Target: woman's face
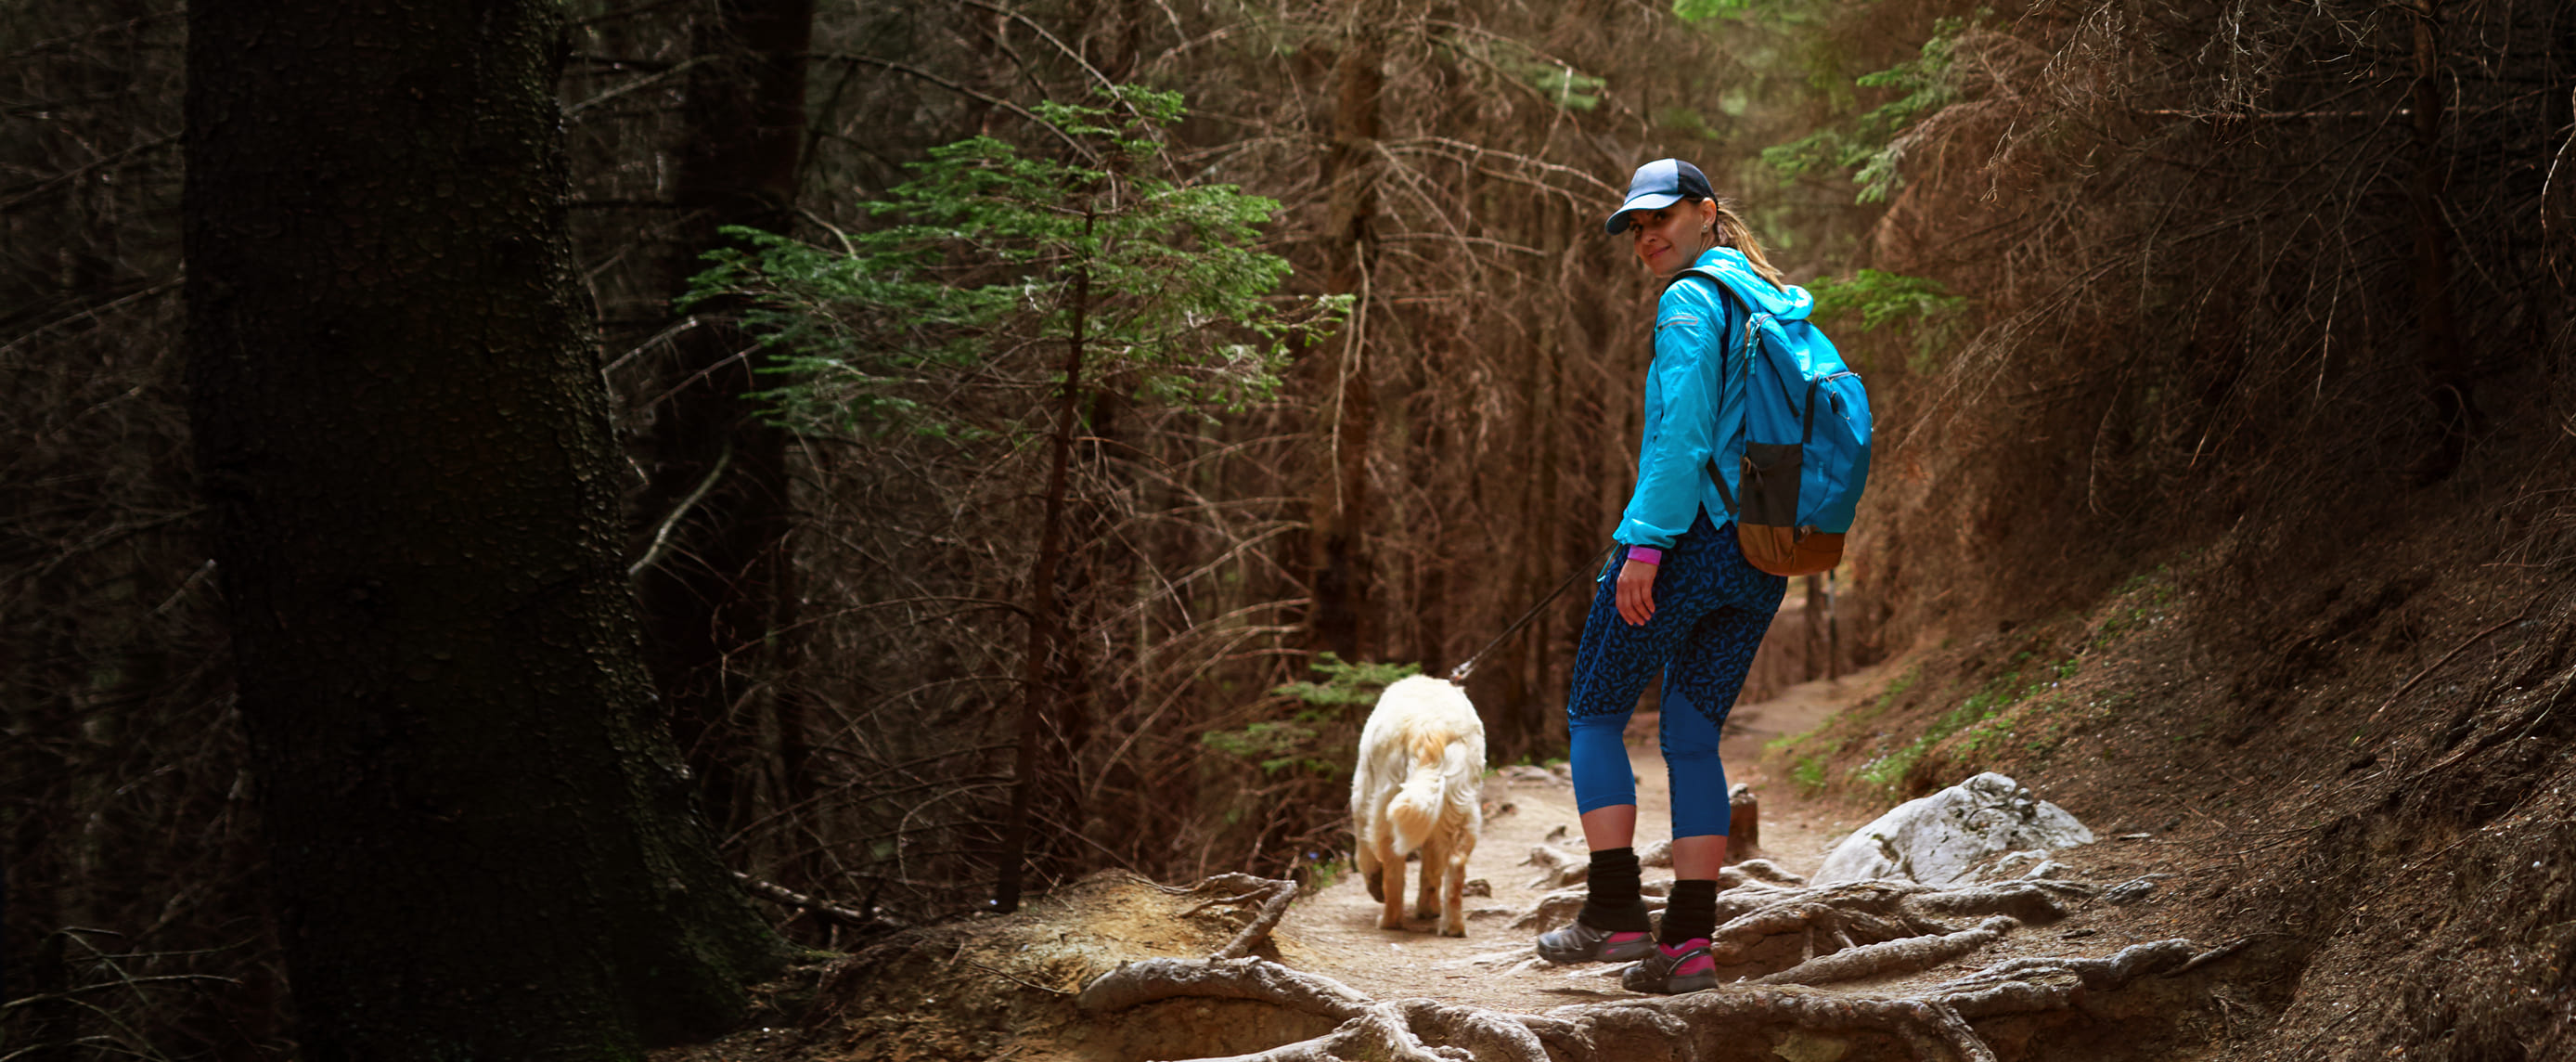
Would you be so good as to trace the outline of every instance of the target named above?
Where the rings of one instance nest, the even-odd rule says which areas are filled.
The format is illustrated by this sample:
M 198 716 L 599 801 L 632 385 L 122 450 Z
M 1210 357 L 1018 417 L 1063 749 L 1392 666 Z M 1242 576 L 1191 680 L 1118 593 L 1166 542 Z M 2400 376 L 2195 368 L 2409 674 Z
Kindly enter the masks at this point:
M 1685 201 L 1662 208 L 1629 212 L 1632 246 L 1640 259 L 1656 276 L 1668 276 L 1696 261 L 1714 242 L 1708 227 L 1714 223 L 1715 203 L 1711 200 Z

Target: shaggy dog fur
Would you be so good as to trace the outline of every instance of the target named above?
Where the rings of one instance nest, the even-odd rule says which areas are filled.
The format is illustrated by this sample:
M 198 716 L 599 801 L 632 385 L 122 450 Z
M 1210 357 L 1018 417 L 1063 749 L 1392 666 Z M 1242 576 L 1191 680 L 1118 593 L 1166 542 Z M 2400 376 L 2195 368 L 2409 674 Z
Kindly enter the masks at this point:
M 1486 749 L 1481 721 L 1462 689 L 1442 679 L 1414 675 L 1397 682 L 1383 692 L 1363 731 L 1352 796 L 1353 831 L 1357 839 L 1357 866 L 1373 898 L 1382 902 L 1381 928 L 1402 929 L 1406 857 L 1418 850 L 1422 855 L 1422 878 L 1415 916 L 1439 918 L 1439 934 L 1465 936 L 1462 897 L 1467 861 L 1481 830 L 1481 791 Z

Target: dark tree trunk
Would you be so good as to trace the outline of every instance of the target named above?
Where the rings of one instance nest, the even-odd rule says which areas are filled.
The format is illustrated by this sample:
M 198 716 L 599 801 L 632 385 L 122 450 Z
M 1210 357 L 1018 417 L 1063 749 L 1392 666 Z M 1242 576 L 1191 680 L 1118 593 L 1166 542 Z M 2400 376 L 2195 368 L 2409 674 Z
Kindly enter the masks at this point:
M 577 315 L 566 245 L 559 113 L 553 95 L 557 9 L 535 0 L 496 0 L 473 10 L 372 0 L 199 0 L 189 6 L 185 228 L 189 404 L 227 608 L 304 1056 L 312 1060 L 632 1057 L 638 1043 L 715 1033 L 746 1014 L 745 982 L 775 968 L 783 952 L 717 859 L 691 807 L 685 773 L 656 726 L 619 550 L 616 458 L 597 362 Z
M 781 802 L 795 804 L 805 783 L 806 736 L 797 692 L 772 680 L 795 665 L 798 589 L 791 550 L 787 433 L 760 421 L 749 392 L 780 382 L 756 373 L 768 356 L 737 329 L 711 320 L 729 307 L 714 306 L 701 326 L 679 333 L 654 394 L 667 394 L 643 435 L 651 479 L 639 499 L 639 557 L 664 523 L 705 484 L 635 583 L 645 622 L 647 661 L 715 827 L 730 832 L 758 813 L 751 807 L 762 773 L 775 773 Z M 738 224 L 781 233 L 792 227 L 805 125 L 804 95 L 812 0 L 722 0 L 696 28 L 695 52 L 703 60 L 688 80 L 685 141 L 680 147 L 677 204 L 687 212 L 667 286 L 676 296 L 700 265 L 700 255 L 727 242 L 718 229 Z M 774 753 L 760 749 L 751 715 L 773 712 L 778 744 Z M 760 771 L 755 759 L 775 754 L 771 772 Z
M 1343 334 L 1322 345 L 1336 354 L 1326 371 L 1325 422 L 1316 429 L 1327 445 L 1310 507 L 1309 567 L 1314 601 L 1310 623 L 1319 645 L 1351 660 L 1363 659 L 1377 650 L 1377 625 L 1371 606 L 1373 574 L 1364 539 L 1369 502 L 1367 464 L 1376 418 L 1376 405 L 1365 361 L 1370 262 L 1373 255 L 1380 100 L 1385 88 L 1383 6 L 1356 0 L 1344 14 L 1343 49 L 1333 69 L 1333 128 L 1323 174 L 1328 193 L 1329 220 L 1322 238 L 1327 264 L 1326 290 L 1357 297 Z
M 2412 0 L 2414 68 L 2410 97 L 2417 166 L 2410 192 L 2414 238 L 2414 284 L 2421 358 L 2437 433 L 2433 445 L 2412 469 L 2417 481 L 2430 482 L 2445 478 L 2458 466 L 2475 411 L 2468 394 L 2469 381 L 2450 294 L 2450 231 L 2443 211 L 2450 161 L 2442 145 L 2445 117 L 2444 69 L 2440 28 L 2440 0 Z

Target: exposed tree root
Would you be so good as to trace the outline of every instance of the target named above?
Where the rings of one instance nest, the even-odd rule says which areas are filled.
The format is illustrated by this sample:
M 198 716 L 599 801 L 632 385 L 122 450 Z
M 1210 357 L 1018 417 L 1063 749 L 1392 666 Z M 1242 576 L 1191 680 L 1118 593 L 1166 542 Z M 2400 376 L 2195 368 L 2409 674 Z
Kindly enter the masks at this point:
M 1846 949 L 1810 959 L 1795 967 L 1755 979 L 1755 983 L 1820 985 L 1892 974 L 1908 974 L 1928 969 L 1991 945 L 2020 924 L 2006 916 L 1994 916 L 1976 928 L 1943 935 L 1921 935 Z
M 1969 1020 L 2069 1009 L 2087 992 L 2110 992 L 2146 975 L 2185 973 L 2231 953 L 2236 945 L 2205 951 L 2180 938 L 2137 945 L 2105 958 L 2023 958 L 2004 961 L 1957 980 L 1903 995 L 1843 993 L 1814 986 L 1925 971 L 1990 945 L 2023 924 L 2062 918 L 2067 903 L 2091 895 L 2091 887 L 2050 880 L 1948 889 L 1897 882 L 1848 883 L 1812 888 L 1783 888 L 1749 878 L 1720 899 L 1735 910 L 1711 944 L 1741 965 L 1759 955 L 1789 952 L 1796 961 L 1759 979 L 1674 997 L 1641 997 L 1557 1008 L 1544 1015 L 1510 1013 L 1423 999 L 1376 1001 L 1337 981 L 1258 958 L 1158 959 L 1129 964 L 1096 979 L 1077 999 L 1082 1011 L 1104 1013 L 1178 997 L 1253 1000 L 1341 1022 L 1325 1035 L 1220 1062 L 1354 1062 L 1364 1059 L 1590 1062 L 1595 1059 L 1690 1059 L 1740 1052 L 1747 1038 L 1799 1030 L 1826 1035 L 1874 1035 L 1902 1045 L 1917 1059 L 1991 1062 L 1996 1056 Z M 1218 888 L 1264 887 L 1234 900 L 1269 895 L 1268 882 L 1212 880 Z M 1940 919 L 1982 915 L 1978 925 L 1953 929 Z
M 1896 882 L 1875 881 L 1844 883 L 1793 891 L 1733 890 L 1720 896 L 1718 916 L 1725 921 L 1712 936 L 1712 955 L 1722 967 L 1760 962 L 1778 940 L 1795 934 L 1800 940 L 1798 963 L 1860 946 L 1943 937 L 1956 931 L 1940 919 L 1947 917 L 2003 916 L 2015 924 L 2048 924 L 2066 916 L 2065 902 L 2082 894 L 2079 887 L 2060 882 L 2019 882 L 1951 889 Z
M 1260 904 L 1253 919 L 1227 945 L 1211 956 L 1218 960 L 1244 957 L 1264 939 L 1283 917 L 1299 889 L 1294 881 L 1261 878 L 1248 874 L 1230 873 L 1209 877 L 1186 889 L 1157 885 L 1162 891 L 1184 895 L 1221 890 L 1235 893 L 1206 901 L 1184 913 L 1185 917 L 1218 906 L 1247 906 L 1258 899 Z
M 2201 964 L 2195 959 L 2195 946 L 2188 940 L 2175 938 L 2132 946 L 2103 959 L 2027 958 L 2008 960 L 1934 989 L 1947 1004 L 1969 1018 L 2057 1009 L 2072 1006 L 2077 990 L 2109 991 L 2150 973 L 2182 973 Z M 2215 956 L 2234 950 L 2235 944 L 2206 954 Z
M 1377 1003 L 1328 978 L 1292 971 L 1266 960 L 1153 960 L 1124 967 L 1094 983 L 1079 999 L 1083 1010 L 1099 1013 L 1173 997 L 1252 999 L 1344 1020 L 1324 1036 L 1222 1062 L 1356 1062 L 1361 1059 L 1500 1059 L 1523 1062 L 1563 1059 L 1698 1057 L 1765 1031 L 1793 1028 L 1827 1033 L 1876 1032 L 1907 1043 L 1920 1060 L 1992 1060 L 1995 1056 L 1967 1020 L 2072 1008 L 2082 991 L 2109 992 L 2147 974 L 2181 971 L 2193 964 L 2195 949 L 2189 941 L 2175 939 L 2137 945 L 2104 959 L 2016 959 L 1907 997 L 1844 995 L 1801 986 L 1736 984 L 1675 997 L 1626 1000 L 1557 1008 L 1545 1015 L 1514 1014 L 1419 999 Z M 2006 918 L 1951 937 L 2002 933 Z
M 1256 1053 L 1232 1056 L 1206 1062 L 1340 1062 L 1360 1059 L 1411 1062 L 1549 1062 L 1548 1050 L 1535 1033 L 1511 1015 L 1417 999 L 1374 1005 L 1324 1036 Z
M 1209 1062 L 1343 1062 L 1347 1060 L 1388 1060 L 1392 1062 L 1454 1062 L 1471 1057 L 1464 1053 L 1439 1053 L 1425 1046 L 1410 1028 L 1402 1013 L 1392 1006 L 1378 1006 L 1358 1015 L 1324 1036 L 1252 1054 L 1230 1056 Z
M 1540 867 L 1541 875 L 1529 883 L 1528 889 L 1559 889 L 1585 882 L 1588 878 L 1588 858 L 1546 844 L 1532 845 L 1529 856 L 1522 865 Z
M 1077 995 L 1077 1005 L 1087 1012 L 1109 1012 L 1174 997 L 1252 1000 L 1346 1021 L 1371 1007 L 1369 998 L 1331 978 L 1301 972 L 1265 959 L 1248 957 L 1232 960 L 1159 958 L 1126 964 L 1094 980 Z
M 2045 925 L 2064 918 L 2074 904 L 2093 895 L 2091 886 L 2054 880 L 2026 879 L 1986 885 L 1943 887 L 1891 881 L 1852 882 L 1810 887 L 1783 886 L 1780 880 L 1799 881 L 1759 860 L 1726 868 L 1716 913 L 1721 925 L 1712 936 L 1712 956 L 1728 975 L 1758 978 L 1846 949 L 1912 939 L 1945 937 L 1963 930 L 1954 920 L 2005 917 L 2021 925 Z M 1570 921 L 1582 907 L 1582 889 L 1565 889 L 1542 898 L 1533 910 L 1511 923 L 1514 929 L 1540 933 Z M 1650 911 L 1660 911 L 1663 899 L 1650 893 L 1643 898 Z
M 1404 1016 L 1410 1028 L 1417 1031 L 1426 1039 L 1452 1049 L 1462 1049 L 1477 1062 L 1549 1062 L 1548 1052 L 1537 1032 L 1520 1020 L 1521 1016 L 1481 1008 L 1444 1003 L 1426 999 L 1403 1000 L 1389 1005 Z

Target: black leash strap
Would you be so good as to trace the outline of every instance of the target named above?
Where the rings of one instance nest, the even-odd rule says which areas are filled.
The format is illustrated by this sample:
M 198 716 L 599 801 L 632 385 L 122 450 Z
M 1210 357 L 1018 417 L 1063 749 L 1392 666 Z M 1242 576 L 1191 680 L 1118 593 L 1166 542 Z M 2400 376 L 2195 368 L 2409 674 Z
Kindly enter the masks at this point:
M 1449 676 L 1450 683 L 1463 685 L 1481 659 L 1523 627 L 1543 609 L 1561 595 L 1587 572 L 1598 568 L 1621 545 L 1614 540 L 1604 551 L 1576 570 L 1555 589 L 1476 653 L 1456 667 Z

